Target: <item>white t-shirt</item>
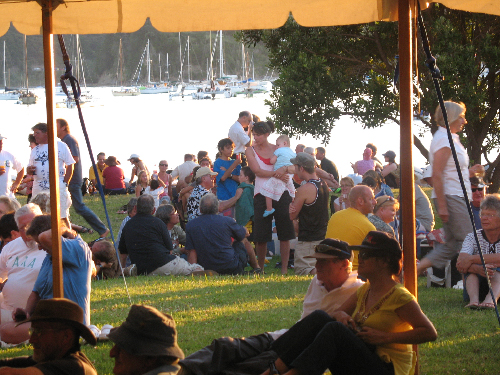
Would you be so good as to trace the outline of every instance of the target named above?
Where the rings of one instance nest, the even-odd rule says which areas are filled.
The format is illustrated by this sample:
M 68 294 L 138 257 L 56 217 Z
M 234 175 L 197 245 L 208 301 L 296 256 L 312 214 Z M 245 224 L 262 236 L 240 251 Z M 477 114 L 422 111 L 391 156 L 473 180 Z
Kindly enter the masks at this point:
M 4 298 L 0 308 L 7 310 L 13 310 L 18 307 L 25 308 L 27 300 L 32 290 L 40 269 L 41 265 L 47 254 L 44 250 L 39 250 L 37 243 L 34 241 L 29 241 L 28 246 L 20 236 L 6 245 L 0 254 L 0 276 L 3 280 L 8 279 L 4 286 L 2 293 Z
M 5 165 L 5 173 L 0 176 L 0 195 L 5 195 L 12 198 L 15 198 L 15 196 L 10 190 L 12 183 L 12 179 L 16 177 L 18 173 L 22 170 L 23 166 L 21 162 L 16 159 L 10 152 L 3 150 L 0 153 L 0 165 Z
M 48 192 L 50 190 L 49 181 L 49 171 L 48 148 L 48 144 L 41 144 L 32 149 L 29 161 L 29 165 L 33 165 L 37 168 L 34 177 L 32 196 L 35 197 L 39 193 L 44 191 Z M 66 170 L 65 167 L 68 165 L 74 164 L 75 162 L 68 147 L 64 142 L 59 141 L 57 142 L 58 148 L 58 158 L 59 180 L 61 184 L 63 182 Z
M 250 141 L 250 137 L 248 135 L 244 130 L 241 124 L 237 120 L 230 128 L 228 133 L 228 137 L 232 140 L 235 146 L 234 150 L 234 154 L 237 154 L 245 152 L 246 145 Z
M 195 167 L 199 165 L 192 161 L 185 161 L 184 163 L 178 166 L 173 170 L 171 174 L 172 178 L 179 177 L 179 180 L 184 181 L 185 178 L 190 175 Z
M 152 191 L 150 186 L 148 186 L 144 191 L 143 195 L 144 194 L 146 194 L 152 196 L 154 199 L 155 204 L 155 208 L 158 208 L 159 206 L 159 195 L 163 193 L 164 192 L 164 188 L 162 187 L 158 187 L 157 189 L 153 190 Z
M 464 197 L 460 182 L 453 157 L 451 154 L 443 171 L 444 191 L 444 195 L 452 195 L 460 197 Z M 454 143 L 460 168 L 467 191 L 468 196 L 472 198 L 471 188 L 469 178 L 469 158 L 465 149 L 461 143 L 458 134 L 452 134 L 452 138 Z M 433 137 L 430 148 L 430 163 L 433 165 L 434 156 L 436 152 L 445 147 L 450 148 L 450 144 L 448 138 L 446 128 L 439 126 Z M 432 194 L 432 198 L 437 198 L 433 189 Z

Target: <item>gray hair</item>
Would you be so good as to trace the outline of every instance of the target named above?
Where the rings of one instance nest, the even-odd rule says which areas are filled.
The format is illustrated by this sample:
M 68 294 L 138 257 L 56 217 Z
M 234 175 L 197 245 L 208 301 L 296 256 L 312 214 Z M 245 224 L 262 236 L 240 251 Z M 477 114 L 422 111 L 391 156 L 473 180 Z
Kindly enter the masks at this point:
M 137 197 L 136 199 L 135 197 L 130 199 L 127 205 L 127 213 L 130 214 L 133 210 L 135 206 L 136 208 L 137 202 Z
M 21 206 L 18 201 L 7 196 L 3 195 L 4 196 L 0 196 L 0 202 L 7 206 L 8 207 L 9 211 L 17 211 Z
M 152 214 L 153 210 L 155 206 L 155 202 L 153 196 L 144 194 L 137 199 L 137 214 L 153 215 Z
M 207 214 L 217 214 L 219 211 L 219 202 L 217 198 L 214 194 L 210 193 L 208 193 L 201 198 L 200 203 L 200 212 L 202 215 Z
M 492 210 L 496 211 L 498 216 L 500 216 L 500 194 L 488 194 L 481 203 L 480 206 L 481 211 L 485 210 Z
M 303 151 L 304 152 L 314 156 L 316 151 L 313 147 L 305 147 Z
M 161 220 L 167 225 L 170 221 L 170 216 L 175 210 L 175 209 L 172 205 L 168 204 L 166 205 L 160 205 L 156 211 L 155 216 Z
M 50 204 L 50 198 L 49 194 L 44 192 L 39 192 L 36 196 L 32 198 L 30 202 L 39 206 L 42 212 L 42 213 L 47 214 L 51 213 Z
M 36 217 L 43 214 L 39 206 L 35 204 L 31 203 L 28 203 L 17 210 L 14 217 L 17 225 L 19 226 L 19 221 L 18 221 L 20 217 L 33 213 Z

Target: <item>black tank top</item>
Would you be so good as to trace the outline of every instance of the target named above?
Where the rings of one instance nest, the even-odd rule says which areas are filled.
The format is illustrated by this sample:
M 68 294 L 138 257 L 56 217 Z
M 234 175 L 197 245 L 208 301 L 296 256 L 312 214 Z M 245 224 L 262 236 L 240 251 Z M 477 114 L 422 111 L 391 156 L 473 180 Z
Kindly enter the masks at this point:
M 307 183 L 311 183 L 315 185 L 317 193 L 316 194 L 316 198 L 311 204 L 306 204 L 305 202 L 299 213 L 299 230 L 298 241 L 319 241 L 325 239 L 329 217 L 328 216 L 329 190 L 325 182 L 320 179 L 314 180 L 310 179 Z

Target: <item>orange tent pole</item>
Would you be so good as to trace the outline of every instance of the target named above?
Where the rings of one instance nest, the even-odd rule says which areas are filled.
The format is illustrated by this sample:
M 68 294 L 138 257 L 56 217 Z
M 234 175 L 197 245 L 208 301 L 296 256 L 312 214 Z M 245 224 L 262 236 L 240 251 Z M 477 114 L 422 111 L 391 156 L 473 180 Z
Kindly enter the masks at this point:
M 53 274 L 53 295 L 55 298 L 60 297 L 64 297 L 62 271 L 61 242 L 60 217 L 59 192 L 59 175 L 57 145 L 56 131 L 54 121 L 54 69 L 53 46 L 52 21 L 52 0 L 42 0 L 42 18 L 43 38 L 45 81 L 46 101 L 48 136 L 49 160 L 49 171 L 50 195 L 52 234 L 52 252 Z

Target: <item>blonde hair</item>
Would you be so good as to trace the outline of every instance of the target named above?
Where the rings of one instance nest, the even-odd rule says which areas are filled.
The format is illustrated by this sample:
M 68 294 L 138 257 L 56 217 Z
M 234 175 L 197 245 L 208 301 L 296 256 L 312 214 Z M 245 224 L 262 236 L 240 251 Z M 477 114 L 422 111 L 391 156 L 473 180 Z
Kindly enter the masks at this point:
M 399 203 L 395 198 L 385 195 L 384 195 L 377 198 L 376 199 L 376 205 L 375 205 L 373 213 L 375 214 L 380 208 L 388 206 L 394 206 L 396 212 L 399 208 Z
M 146 174 L 147 178 L 147 182 L 146 182 L 149 187 L 150 180 L 149 182 L 149 177 L 146 171 L 144 170 L 143 170 L 139 172 L 138 176 L 138 180 L 137 185 L 141 185 L 142 187 L 142 183 L 141 178 L 142 174 Z
M 284 134 L 281 135 L 277 137 L 279 138 L 276 139 L 277 143 L 278 141 L 282 141 L 286 142 L 289 147 L 290 145 L 290 140 L 288 136 Z
M 460 102 L 445 101 L 444 103 L 446 111 L 449 125 L 456 120 L 463 114 L 466 112 L 466 108 L 464 103 Z M 434 119 L 439 126 L 445 127 L 444 117 L 440 105 L 439 104 L 435 110 Z
M 30 203 L 32 203 L 38 205 L 43 214 L 49 214 L 51 213 L 50 202 L 50 197 L 49 193 L 41 192 L 31 199 Z
M 11 199 L 10 197 L 6 196 L 0 196 L 0 202 L 7 206 L 9 212 L 10 211 L 17 211 L 21 206 L 17 200 L 15 199 Z
M 352 186 L 350 187 L 354 187 L 355 185 L 353 179 L 350 177 L 344 177 L 340 180 L 340 184 L 344 183 L 343 182 L 348 184 Z

